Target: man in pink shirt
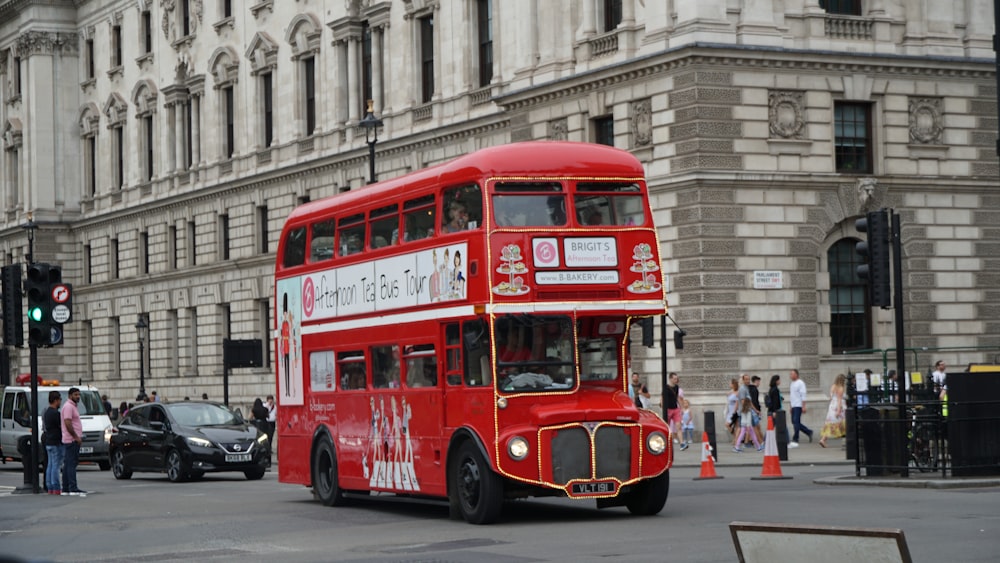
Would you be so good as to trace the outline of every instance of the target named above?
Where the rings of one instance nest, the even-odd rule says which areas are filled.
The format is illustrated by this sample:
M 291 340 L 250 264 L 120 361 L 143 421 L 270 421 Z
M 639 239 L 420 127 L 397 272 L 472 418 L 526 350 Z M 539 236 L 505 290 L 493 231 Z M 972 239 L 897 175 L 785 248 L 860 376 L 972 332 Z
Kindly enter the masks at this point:
M 86 491 L 80 490 L 77 481 L 77 467 L 79 460 L 80 449 L 83 439 L 82 424 L 79 413 L 78 406 L 81 396 L 79 388 L 74 387 L 69 390 L 68 395 L 69 400 L 65 402 L 59 414 L 63 422 L 62 441 L 65 451 L 63 470 L 63 494 L 68 494 L 74 496 L 86 496 Z

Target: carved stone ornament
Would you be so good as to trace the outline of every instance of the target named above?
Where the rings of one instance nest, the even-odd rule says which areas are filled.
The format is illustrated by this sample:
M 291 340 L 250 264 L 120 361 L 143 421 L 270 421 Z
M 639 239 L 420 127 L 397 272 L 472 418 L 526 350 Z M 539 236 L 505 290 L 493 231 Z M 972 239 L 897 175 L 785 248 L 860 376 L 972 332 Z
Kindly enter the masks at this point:
M 20 120 L 16 118 L 9 118 L 4 128 L 3 135 L 4 145 L 6 149 L 20 148 L 23 144 L 22 126 Z
M 861 209 L 866 209 L 868 203 L 873 200 L 878 184 L 877 179 L 872 177 L 862 177 L 857 180 L 856 190 Z
M 22 34 L 17 37 L 15 52 L 17 56 L 25 57 L 31 54 L 75 54 L 79 52 L 78 36 L 77 32 L 51 32 L 31 31 Z
M 182 37 L 177 36 L 177 20 L 179 16 L 175 13 L 178 8 L 178 2 L 188 2 L 189 13 L 189 19 L 188 23 L 190 36 L 195 34 L 201 22 L 203 10 L 203 0 L 161 0 L 160 4 L 163 13 L 161 22 L 161 26 L 165 37 L 168 41 L 172 42 Z
M 560 118 L 548 122 L 547 138 L 551 140 L 568 140 L 568 122 L 566 118 Z
M 804 93 L 799 91 L 769 91 L 768 97 L 769 101 L 769 126 L 770 134 L 774 137 L 789 139 L 801 139 L 804 126 L 803 107 Z
M 941 110 L 942 106 L 942 98 L 909 98 L 909 135 L 912 143 L 940 145 L 943 131 Z
M 127 104 L 123 98 L 117 93 L 112 93 L 108 98 L 103 107 L 103 113 L 107 116 L 109 128 L 123 123 L 127 117 Z
M 631 104 L 631 129 L 634 146 L 638 147 L 651 145 L 652 141 L 652 132 L 651 99 L 647 99 L 636 101 Z

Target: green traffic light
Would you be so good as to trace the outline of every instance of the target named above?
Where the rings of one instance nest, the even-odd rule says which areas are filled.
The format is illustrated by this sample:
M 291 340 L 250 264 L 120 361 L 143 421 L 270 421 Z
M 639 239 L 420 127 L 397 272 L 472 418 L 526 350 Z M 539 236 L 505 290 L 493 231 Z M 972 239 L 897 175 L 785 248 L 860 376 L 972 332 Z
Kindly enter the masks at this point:
M 29 308 L 28 313 L 28 318 L 32 321 L 39 322 L 42 320 L 43 314 L 41 307 L 35 307 L 33 308 Z

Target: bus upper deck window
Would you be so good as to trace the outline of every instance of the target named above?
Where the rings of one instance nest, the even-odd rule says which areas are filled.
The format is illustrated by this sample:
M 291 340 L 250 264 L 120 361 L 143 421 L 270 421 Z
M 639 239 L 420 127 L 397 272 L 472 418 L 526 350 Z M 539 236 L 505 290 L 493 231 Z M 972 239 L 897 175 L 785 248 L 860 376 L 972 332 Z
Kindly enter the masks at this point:
M 283 250 L 282 265 L 285 267 L 291 267 L 300 265 L 305 262 L 306 250 L 306 227 L 300 227 L 288 231 Z
M 414 241 L 433 236 L 436 224 L 435 218 L 434 195 L 423 196 L 404 202 L 404 232 L 402 242 Z
M 363 213 L 341 219 L 338 224 L 338 234 L 339 256 L 347 256 L 361 252 L 364 246 L 366 226 Z
M 474 184 L 445 190 L 442 202 L 442 233 L 460 232 L 465 230 L 478 228 L 482 222 L 482 194 L 479 186 Z
M 310 243 L 310 261 L 315 262 L 332 258 L 334 254 L 334 220 L 328 220 L 315 223 L 312 226 L 312 235 Z
M 561 183 L 555 182 L 503 182 L 495 185 L 492 200 L 496 223 L 500 226 L 516 227 L 533 226 L 564 226 L 566 222 L 566 201 Z
M 369 218 L 371 227 L 370 232 L 370 248 L 375 249 L 398 243 L 398 233 L 399 225 L 398 204 L 394 204 L 371 211 Z
M 618 226 L 641 226 L 645 224 L 644 200 L 639 185 L 631 182 L 582 182 L 577 184 L 574 199 L 574 207 L 578 224 L 585 226 L 609 225 Z

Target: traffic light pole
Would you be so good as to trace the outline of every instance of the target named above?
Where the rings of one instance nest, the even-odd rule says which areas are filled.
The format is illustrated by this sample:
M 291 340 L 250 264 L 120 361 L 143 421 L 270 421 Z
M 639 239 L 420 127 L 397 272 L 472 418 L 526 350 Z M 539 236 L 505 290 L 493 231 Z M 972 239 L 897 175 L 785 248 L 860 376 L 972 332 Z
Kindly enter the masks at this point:
M 35 495 L 40 493 L 38 464 L 40 460 L 38 423 L 37 423 L 39 414 L 38 409 L 38 382 L 37 347 L 33 344 L 29 344 L 30 356 L 30 362 L 31 416 L 31 453 L 30 460 L 31 464 L 32 486 L 32 490 Z
M 906 400 L 905 383 L 907 379 L 905 361 L 903 299 L 903 284 L 901 238 L 901 227 L 900 214 L 891 211 L 891 237 L 893 261 L 894 293 L 893 300 L 894 304 L 897 372 L 897 385 L 899 401 L 899 421 L 906 421 Z M 907 432 L 899 432 L 902 442 L 899 446 L 905 460 L 908 447 Z M 907 464 L 903 464 L 902 477 L 908 477 L 908 469 Z M 893 385 L 890 380 L 887 385 Z

